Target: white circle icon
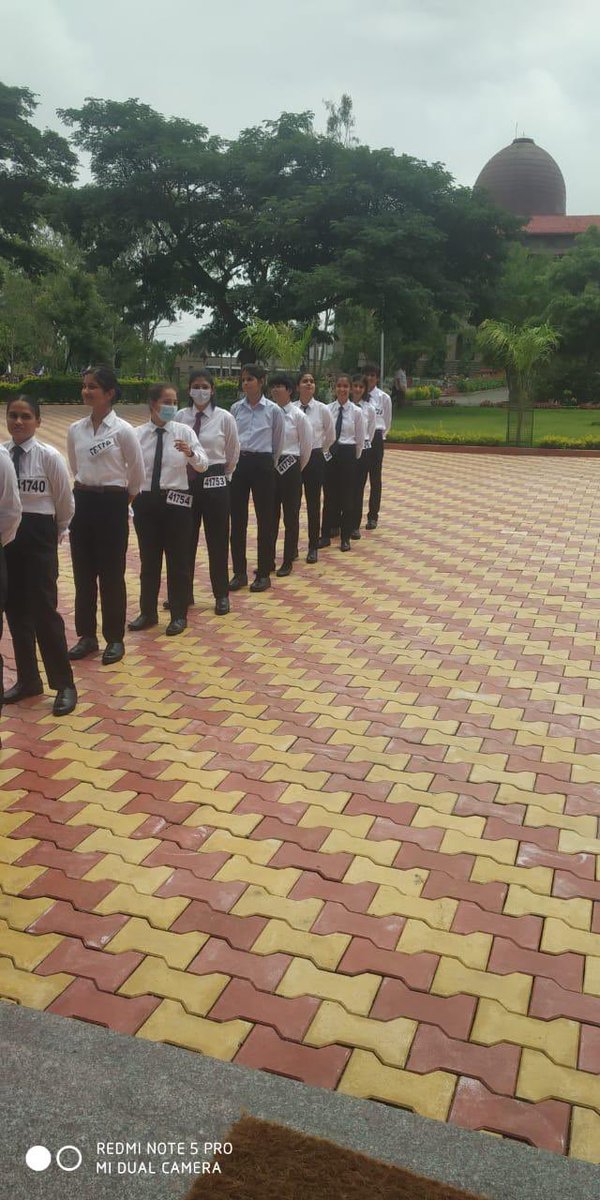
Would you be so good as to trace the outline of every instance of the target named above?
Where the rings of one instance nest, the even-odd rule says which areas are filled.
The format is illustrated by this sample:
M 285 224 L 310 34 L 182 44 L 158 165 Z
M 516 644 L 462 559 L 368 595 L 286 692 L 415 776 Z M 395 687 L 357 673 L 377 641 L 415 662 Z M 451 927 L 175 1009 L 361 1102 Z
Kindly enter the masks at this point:
M 55 1156 L 57 1165 L 64 1171 L 69 1172 L 75 1171 L 81 1166 L 82 1160 L 82 1154 L 78 1147 L 71 1145 L 65 1145 L 58 1150 Z M 76 1157 L 76 1161 L 69 1164 L 62 1161 L 62 1156 L 67 1152 L 72 1152 Z
M 25 1156 L 26 1165 L 33 1171 L 37 1172 L 41 1172 L 47 1169 L 51 1163 L 52 1157 L 50 1152 L 45 1146 L 37 1145 L 29 1148 Z

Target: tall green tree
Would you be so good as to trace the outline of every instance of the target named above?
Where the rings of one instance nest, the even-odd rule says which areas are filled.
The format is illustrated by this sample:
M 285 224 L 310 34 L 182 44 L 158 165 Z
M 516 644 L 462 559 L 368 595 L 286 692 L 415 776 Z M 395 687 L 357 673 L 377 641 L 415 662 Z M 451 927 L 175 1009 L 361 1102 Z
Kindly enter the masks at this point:
M 525 412 L 532 407 L 535 386 L 543 367 L 556 351 L 559 343 L 559 335 L 549 324 L 513 326 L 505 322 L 488 319 L 480 325 L 478 337 L 479 347 L 489 363 L 505 368 L 509 395 L 509 405 L 518 410 L 515 444 L 520 445 L 524 443 Z

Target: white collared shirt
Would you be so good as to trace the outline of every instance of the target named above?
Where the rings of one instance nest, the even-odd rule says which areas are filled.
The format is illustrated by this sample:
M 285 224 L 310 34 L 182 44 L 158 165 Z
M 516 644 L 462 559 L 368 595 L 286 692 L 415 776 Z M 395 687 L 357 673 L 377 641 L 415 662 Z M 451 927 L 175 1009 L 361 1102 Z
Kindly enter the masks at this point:
M 141 490 L 145 492 L 150 491 L 156 450 L 158 440 L 157 429 L 164 430 L 162 437 L 163 446 L 160 479 L 160 489 L 189 491 L 187 466 L 200 473 L 206 471 L 208 464 L 207 457 L 194 432 L 189 426 L 177 421 L 169 421 L 165 426 L 159 426 L 150 420 L 142 425 L 135 428 L 134 433 L 140 444 L 145 468 L 145 478 Z M 183 440 L 193 451 L 193 455 L 189 457 L 175 447 L 175 440 Z
M 144 464 L 139 443 L 132 426 L 110 410 L 95 432 L 91 415 L 70 425 L 67 437 L 67 450 L 69 462 L 76 482 L 89 486 L 125 487 L 132 497 L 142 489 L 145 477 Z
M 343 407 L 342 427 L 338 444 L 343 445 L 355 445 L 357 460 L 361 455 L 364 447 L 365 435 L 365 423 L 362 410 L 349 399 Z M 340 406 L 336 399 L 328 407 L 333 421 L 334 431 Z
M 364 417 L 366 434 L 366 440 L 371 443 L 377 426 L 377 414 L 374 406 L 367 398 L 360 401 L 360 407 Z
M 0 446 L 0 544 L 5 546 L 14 540 L 21 520 L 22 508 L 14 468 L 9 454 L 4 446 Z
M 328 451 L 335 440 L 335 429 L 328 406 L 312 396 L 307 406 L 303 406 L 299 400 L 297 406 L 310 422 L 312 431 L 312 449 L 320 449 L 324 452 Z
M 203 412 L 197 437 L 206 454 L 209 467 L 224 463 L 226 476 L 231 476 L 239 459 L 240 445 L 236 422 L 229 411 L 220 407 L 208 405 L 203 411 L 192 405 L 179 411 L 176 420 L 193 429 L 197 414 Z
M 392 407 L 391 396 L 377 386 L 369 393 L 369 400 L 375 409 L 376 415 L 376 428 L 382 432 L 384 441 L 391 426 L 392 420 Z
M 281 408 L 285 421 L 285 434 L 282 455 L 291 455 L 299 457 L 301 471 L 306 466 L 312 451 L 312 429 L 309 421 L 297 405 L 290 402 Z
M 18 485 L 23 512 L 56 516 L 59 537 L 67 530 L 74 511 L 72 488 L 66 462 L 62 454 L 52 446 L 44 443 L 33 436 L 21 444 L 22 453 L 19 463 Z M 4 444 L 10 454 L 16 443 L 11 439 Z

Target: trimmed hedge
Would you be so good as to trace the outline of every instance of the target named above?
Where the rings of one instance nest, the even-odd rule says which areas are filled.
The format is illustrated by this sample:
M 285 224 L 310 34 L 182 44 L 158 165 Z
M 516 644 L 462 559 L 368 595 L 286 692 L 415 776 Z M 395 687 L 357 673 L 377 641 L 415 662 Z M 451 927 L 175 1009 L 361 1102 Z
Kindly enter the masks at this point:
M 399 443 L 432 444 L 481 445 L 505 445 L 505 438 L 491 435 L 475 435 L 448 433 L 441 431 L 434 432 L 426 429 L 415 428 L 408 431 L 400 432 L 392 432 L 387 435 L 387 441 Z
M 504 374 L 493 378 L 488 377 L 461 379 L 457 380 L 455 384 L 456 388 L 459 393 L 469 393 L 490 390 L 496 390 L 506 386 Z
M 81 375 L 57 376 L 27 377 L 18 382 L 0 382 L 0 403 L 8 401 L 11 397 L 25 393 L 42 402 L 58 404 L 81 404 Z M 133 379 L 125 377 L 119 380 L 123 392 L 122 403 L 147 403 L 148 387 L 157 382 L 157 378 Z M 239 397 L 239 382 L 235 380 L 216 380 L 215 386 L 217 402 L 227 408 Z M 183 401 L 187 388 L 178 388 L 179 393 Z

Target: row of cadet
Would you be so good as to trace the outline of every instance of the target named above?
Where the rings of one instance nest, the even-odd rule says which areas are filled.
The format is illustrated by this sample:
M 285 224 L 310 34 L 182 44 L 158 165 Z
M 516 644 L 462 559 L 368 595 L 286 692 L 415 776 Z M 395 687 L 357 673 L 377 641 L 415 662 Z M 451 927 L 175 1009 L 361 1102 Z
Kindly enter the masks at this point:
M 383 447 L 391 422 L 391 398 L 379 388 L 377 367 L 369 364 L 362 375 L 337 377 L 334 402 L 326 405 L 315 399 L 315 378 L 307 371 L 297 380 L 279 371 L 268 380 L 272 401 L 264 395 L 266 371 L 252 363 L 241 372 L 242 398 L 228 411 L 215 405 L 214 381 L 209 369 L 199 369 L 189 378 L 189 407 L 178 411 L 176 389 L 157 382 L 149 391 L 150 420 L 135 428 L 115 414 L 112 405 L 120 399 L 119 381 L 108 367 L 91 368 L 83 375 L 82 398 L 91 414 L 70 425 L 66 442 L 74 482 L 73 489 L 63 455 L 35 436 L 41 421 L 39 403 L 25 395 L 10 401 L 6 410 L 9 439 L 0 450 L 0 613 L 5 611 L 14 649 L 17 679 L 3 694 L 0 656 L 0 701 L 9 704 L 43 693 L 36 644 L 51 688 L 57 692 L 52 712 L 59 716 L 72 712 L 78 702 L 71 663 L 97 652 L 97 601 L 100 594 L 105 666 L 123 658 L 126 615 L 125 574 L 130 502 L 140 551 L 140 613 L 127 627 L 136 632 L 156 626 L 163 557 L 167 576 L 168 637 L 186 629 L 188 608 L 194 603 L 193 586 L 200 526 L 204 524 L 211 584 L 218 616 L 230 612 L 229 593 L 249 586 L 246 550 L 249 500 L 251 494 L 257 521 L 257 567 L 249 590 L 261 593 L 271 586 L 281 514 L 284 527 L 283 559 L 276 575 L 288 576 L 298 555 L 300 512 L 303 488 L 307 507 L 309 565 L 337 534 L 343 552 L 360 536 L 366 480 L 371 478 L 367 530 L 376 529 L 380 507 Z M 63 620 L 57 609 L 58 546 L 68 529 L 74 575 L 76 644 L 68 651 Z M 234 574 L 229 579 L 229 548 Z

